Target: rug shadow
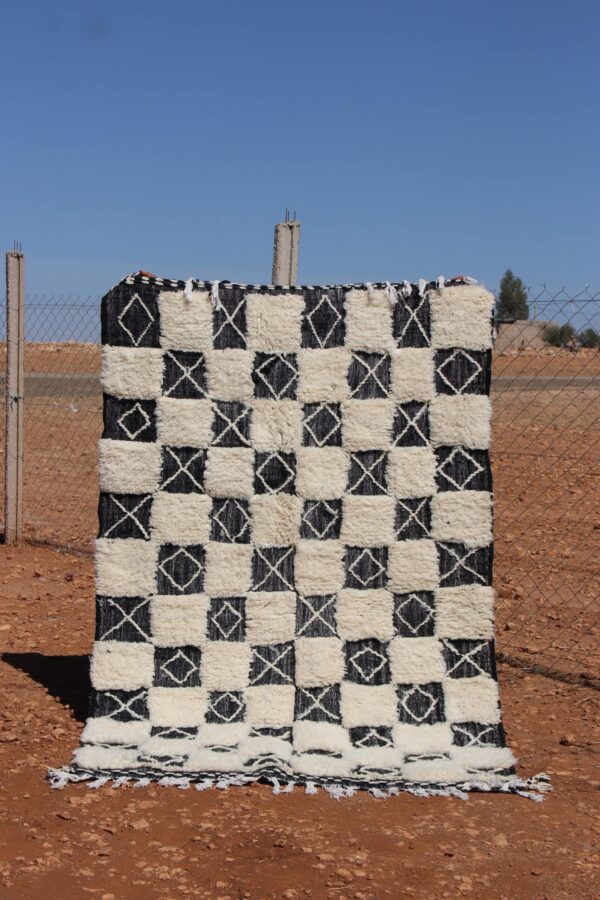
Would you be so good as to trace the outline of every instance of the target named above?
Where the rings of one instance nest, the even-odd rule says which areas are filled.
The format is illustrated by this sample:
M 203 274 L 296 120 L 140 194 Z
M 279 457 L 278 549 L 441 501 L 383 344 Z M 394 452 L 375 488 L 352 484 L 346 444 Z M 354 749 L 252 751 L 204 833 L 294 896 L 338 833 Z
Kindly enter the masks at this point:
M 89 657 L 85 655 L 46 655 L 34 652 L 18 653 L 4 652 L 1 659 L 14 668 L 25 673 L 33 680 L 44 686 L 50 694 L 72 710 L 76 719 L 82 722 L 87 718 L 90 687 L 89 664 Z

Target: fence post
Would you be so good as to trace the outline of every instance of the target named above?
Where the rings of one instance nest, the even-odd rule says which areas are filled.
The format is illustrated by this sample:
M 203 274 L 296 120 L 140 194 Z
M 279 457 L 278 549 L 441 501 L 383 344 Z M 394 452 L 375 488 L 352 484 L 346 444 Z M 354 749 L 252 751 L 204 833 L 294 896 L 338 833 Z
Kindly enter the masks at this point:
M 295 219 L 289 220 L 287 209 L 285 223 L 280 223 L 275 226 L 274 238 L 272 280 L 272 284 L 287 286 L 296 284 L 298 268 L 298 264 L 300 233 L 300 222 Z
M 5 504 L 5 544 L 14 543 L 20 541 L 22 533 L 23 485 L 24 433 L 24 285 L 25 265 L 23 253 L 17 250 L 6 253 L 6 295 L 7 341 L 6 402 Z

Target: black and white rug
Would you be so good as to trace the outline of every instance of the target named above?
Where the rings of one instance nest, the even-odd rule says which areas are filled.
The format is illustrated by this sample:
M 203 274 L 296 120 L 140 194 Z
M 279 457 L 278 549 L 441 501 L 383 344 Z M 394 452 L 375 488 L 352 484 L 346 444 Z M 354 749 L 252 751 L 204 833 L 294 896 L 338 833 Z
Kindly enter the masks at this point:
M 450 793 L 466 789 L 526 791 L 537 784 L 516 779 L 501 722 L 494 656 L 492 570 L 492 490 L 489 458 L 492 294 L 468 281 L 280 288 L 196 281 L 169 281 L 139 273 L 122 280 L 102 301 L 104 431 L 100 446 L 100 530 L 97 545 L 97 628 L 91 670 L 93 690 L 89 717 L 72 768 L 50 772 L 55 786 L 79 779 L 144 779 L 202 786 L 252 781 L 323 786 L 336 796 L 357 789 Z

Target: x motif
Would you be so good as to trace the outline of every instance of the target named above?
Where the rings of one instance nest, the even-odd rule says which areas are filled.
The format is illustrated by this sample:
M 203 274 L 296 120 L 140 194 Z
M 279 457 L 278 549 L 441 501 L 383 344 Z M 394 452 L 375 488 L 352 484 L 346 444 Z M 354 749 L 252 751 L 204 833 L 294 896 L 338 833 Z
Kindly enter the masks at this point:
M 459 570 L 470 573 L 480 582 L 485 585 L 486 583 L 486 578 L 474 568 L 468 565 L 468 560 L 478 552 L 478 548 L 467 550 L 462 557 L 450 544 L 440 544 L 455 561 L 453 567 L 447 572 L 446 572 L 441 580 L 442 583 L 450 578 L 453 574 Z
M 117 319 L 121 327 L 129 337 L 134 345 L 137 347 L 151 326 L 154 321 L 154 317 L 142 300 L 138 294 L 134 294 L 119 315 Z M 136 302 L 142 307 L 148 317 L 148 321 L 146 326 L 136 339 L 133 334 L 123 321 L 128 311 L 133 307 Z
M 423 405 L 412 417 L 407 409 L 400 406 L 397 408 L 396 417 L 398 421 L 404 420 L 404 425 L 400 433 L 395 436 L 394 445 L 399 445 L 402 438 L 413 429 L 414 429 L 422 440 L 424 444 L 428 444 L 428 437 L 421 428 L 422 424 L 426 429 L 427 421 L 427 406 Z
M 185 590 L 194 580 L 202 570 L 201 564 L 183 547 L 179 547 L 175 552 L 161 562 L 158 567 L 165 577 L 170 581 L 172 585 L 180 591 Z M 179 555 L 183 555 L 192 561 L 196 569 L 185 584 L 181 584 L 175 581 L 168 572 L 164 568 L 165 565 L 178 557 Z
M 398 505 L 408 513 L 408 519 L 398 526 L 396 536 L 399 540 L 404 530 L 409 530 L 411 523 L 413 523 L 426 534 L 429 534 L 425 521 L 420 517 L 423 512 L 427 510 L 428 498 L 423 498 L 416 509 L 412 509 L 406 504 L 402 500 L 398 500 Z
M 227 424 L 227 427 L 216 437 L 213 443 L 216 445 L 220 444 L 231 429 L 246 446 L 250 446 L 250 442 L 248 438 L 244 436 L 237 426 L 237 423 L 244 419 L 248 414 L 249 410 L 247 406 L 244 406 L 241 413 L 233 420 L 229 419 L 219 407 L 217 403 L 213 405 L 215 414 Z
M 380 379 L 376 371 L 385 363 L 386 359 L 385 355 L 380 356 L 374 366 L 370 366 L 368 362 L 353 352 L 353 359 L 362 366 L 366 373 L 358 385 L 352 390 L 352 396 L 357 395 L 365 384 L 371 379 L 379 386 L 384 396 L 388 396 L 388 388 Z
M 360 486 L 365 479 L 367 479 L 379 488 L 385 493 L 387 492 L 384 485 L 377 481 L 373 474 L 374 469 L 379 465 L 384 457 L 384 453 L 381 453 L 379 457 L 374 460 L 368 467 L 363 464 L 359 456 L 355 455 L 353 456 L 353 460 L 357 466 L 361 469 L 363 473 L 350 489 L 350 493 L 356 492 L 358 487 Z
M 480 674 L 485 675 L 489 674 L 485 669 L 481 667 L 474 657 L 478 653 L 484 648 L 487 648 L 487 641 L 481 641 L 478 645 L 463 653 L 447 641 L 444 641 L 444 645 L 453 655 L 457 657 L 457 661 L 453 664 L 451 668 L 447 668 L 446 674 L 450 675 L 454 672 L 464 663 L 468 663 L 478 670 Z
M 271 575 L 283 582 L 290 590 L 294 590 L 294 586 L 288 582 L 284 576 L 280 571 L 278 567 L 293 553 L 294 547 L 287 548 L 283 554 L 273 564 L 268 558 L 264 556 L 259 547 L 255 547 L 255 552 L 264 562 L 268 568 L 267 572 L 260 583 L 255 584 L 253 590 L 260 590 L 261 586 L 267 582 Z
M 321 622 L 329 632 L 336 637 L 336 632 L 330 623 L 323 618 L 323 615 L 328 608 L 334 604 L 335 600 L 334 594 L 323 604 L 319 610 L 315 610 L 307 597 L 300 597 L 301 602 L 306 606 L 312 615 L 308 620 L 298 631 L 298 637 L 301 637 L 314 623 Z
M 427 344 L 429 347 L 430 339 L 418 316 L 419 312 L 425 303 L 427 303 L 427 300 L 424 296 L 414 308 L 408 303 L 406 303 L 405 307 L 408 317 L 401 332 L 398 337 L 398 343 L 399 345 L 404 338 L 408 329 L 413 322 L 421 333 Z
M 136 701 L 141 699 L 144 700 L 146 696 L 145 689 L 137 693 L 124 702 L 116 695 L 109 691 L 105 692 L 105 696 L 111 699 L 119 707 L 107 714 L 107 718 L 112 718 L 122 713 L 127 713 L 137 720 L 144 720 L 147 716 L 135 712 L 132 706 Z
M 278 667 L 278 664 L 283 662 L 287 656 L 293 649 L 293 645 L 285 645 L 283 649 L 279 653 L 274 660 L 270 661 L 262 656 L 257 647 L 253 648 L 255 658 L 259 659 L 265 666 L 260 672 L 256 674 L 251 684 L 255 684 L 258 680 L 262 680 L 269 671 L 275 672 L 283 678 L 291 683 L 293 679 Z
M 203 485 L 194 478 L 188 467 L 192 465 L 205 451 L 199 449 L 186 463 L 182 463 L 180 459 L 174 451 L 168 447 L 164 447 L 164 451 L 176 462 L 179 467 L 175 473 L 161 483 L 161 487 L 164 488 L 173 481 L 181 474 L 185 473 L 199 492 L 204 493 Z
M 486 735 L 495 733 L 493 726 L 478 726 L 479 729 L 476 735 L 458 725 L 453 725 L 453 730 L 454 732 L 462 735 L 468 739 L 468 742 L 462 746 L 467 747 L 483 747 L 488 745 L 482 740 Z
M 168 397 L 183 381 L 189 381 L 193 387 L 206 396 L 206 392 L 202 386 L 192 376 L 193 371 L 203 364 L 203 358 L 199 357 L 197 361 L 188 367 L 181 362 L 171 353 L 167 352 L 166 354 L 181 371 L 181 374 L 178 379 L 165 393 Z
M 330 686 L 326 686 L 317 693 L 318 689 L 314 689 L 310 692 L 304 689 L 299 688 L 303 696 L 309 700 L 311 704 L 298 715 L 298 720 L 307 719 L 312 712 L 317 710 L 325 714 L 331 721 L 338 722 L 338 715 L 325 707 L 322 702 L 327 696 L 332 689 Z
M 142 599 L 140 603 L 135 606 L 130 612 L 125 612 L 117 602 L 112 597 L 106 597 L 105 602 L 109 604 L 120 613 L 123 615 L 120 621 L 107 630 L 101 637 L 101 640 L 107 640 L 112 632 L 117 630 L 127 622 L 145 639 L 148 639 L 148 634 L 142 630 L 134 619 L 135 614 L 149 603 L 149 599 Z
M 108 495 L 116 507 L 125 514 L 117 521 L 104 533 L 103 537 L 109 537 L 112 531 L 116 529 L 130 518 L 146 540 L 150 537 L 149 533 L 139 520 L 136 518 L 135 513 L 145 505 L 151 501 L 151 497 L 144 497 L 132 510 L 128 510 L 112 493 Z
M 242 339 L 244 346 L 246 342 L 246 337 L 235 322 L 235 318 L 244 305 L 245 301 L 245 297 L 242 296 L 233 312 L 230 313 L 225 304 L 220 302 L 219 309 L 224 315 L 224 319 L 213 336 L 213 344 L 216 344 L 216 340 L 227 325 L 230 325 L 238 334 Z
M 320 348 L 323 349 L 327 347 L 327 344 L 337 325 L 343 320 L 338 310 L 332 302 L 327 294 L 323 294 L 315 308 L 306 316 L 307 320 Z M 312 317 L 317 314 L 320 308 L 324 303 L 329 307 L 336 317 L 324 338 L 321 337 L 315 328 Z

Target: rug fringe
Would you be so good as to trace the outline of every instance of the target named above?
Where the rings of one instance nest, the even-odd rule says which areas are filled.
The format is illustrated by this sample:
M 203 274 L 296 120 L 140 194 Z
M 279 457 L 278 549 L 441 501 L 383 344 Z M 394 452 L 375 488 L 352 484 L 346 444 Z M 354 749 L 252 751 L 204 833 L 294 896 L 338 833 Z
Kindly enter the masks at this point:
M 453 784 L 417 784 L 407 783 L 385 786 L 362 784 L 347 784 L 324 781 L 302 780 L 288 780 L 285 784 L 276 776 L 256 776 L 239 774 L 207 776 L 159 775 L 153 777 L 146 774 L 111 775 L 104 773 L 96 773 L 69 767 L 48 769 L 48 778 L 52 789 L 64 789 L 68 784 L 86 782 L 88 788 L 97 789 L 109 783 L 113 789 L 129 785 L 139 789 L 154 784 L 186 790 L 192 787 L 199 791 L 210 789 L 226 790 L 230 787 L 247 785 L 261 781 L 270 784 L 274 795 L 290 793 L 297 787 L 303 787 L 306 794 L 317 794 L 322 789 L 332 798 L 338 800 L 352 797 L 359 790 L 366 791 L 376 798 L 385 799 L 406 792 L 418 797 L 452 797 L 466 801 L 471 793 L 510 793 L 541 803 L 552 788 L 549 774 L 542 773 L 527 779 L 516 777 L 500 779 L 489 782 L 476 780 Z

